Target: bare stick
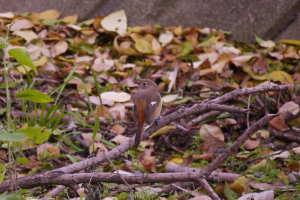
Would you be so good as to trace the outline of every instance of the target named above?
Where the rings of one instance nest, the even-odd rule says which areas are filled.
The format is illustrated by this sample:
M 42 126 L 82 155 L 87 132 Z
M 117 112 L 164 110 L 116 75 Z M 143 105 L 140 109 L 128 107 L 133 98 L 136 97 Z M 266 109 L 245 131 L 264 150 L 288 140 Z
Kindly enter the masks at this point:
M 51 198 L 52 196 L 52 198 L 55 197 L 60 193 L 66 189 L 66 186 L 62 185 L 60 185 L 54 189 L 47 194 L 47 196 L 45 196 L 42 198 L 38 200 L 47 200 Z
M 128 197 L 132 200 L 133 198 L 133 193 L 132 189 L 126 181 L 119 172 L 118 170 L 107 155 L 106 154 L 104 150 L 99 146 L 98 146 L 106 158 L 115 170 L 119 176 L 127 186 L 129 188 L 130 192 L 130 197 Z
M 251 93 L 248 98 L 248 106 L 247 119 L 247 127 L 249 130 L 249 115 L 250 109 L 249 111 L 250 103 Z
M 205 114 L 201 115 L 195 119 L 191 120 L 187 125 L 189 128 L 193 126 L 198 123 L 199 123 L 208 118 L 211 117 L 221 114 L 221 112 L 219 111 L 213 111 L 209 112 Z
M 267 123 L 275 117 L 279 115 L 280 114 L 269 114 L 254 124 L 241 136 L 228 148 L 218 157 L 211 163 L 201 171 L 201 174 L 205 177 L 207 177 L 209 175 L 217 168 L 230 156 L 239 149 L 241 145 L 245 143 L 245 141 L 251 137 L 251 135 L 255 133 L 261 127 Z

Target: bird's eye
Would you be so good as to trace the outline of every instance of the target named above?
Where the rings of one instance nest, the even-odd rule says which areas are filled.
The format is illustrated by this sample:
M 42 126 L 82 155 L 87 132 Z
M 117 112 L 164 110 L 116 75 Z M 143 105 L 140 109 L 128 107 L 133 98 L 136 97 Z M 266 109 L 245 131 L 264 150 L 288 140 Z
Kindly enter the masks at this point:
M 144 83 L 143 82 L 143 86 L 146 86 L 148 84 Z

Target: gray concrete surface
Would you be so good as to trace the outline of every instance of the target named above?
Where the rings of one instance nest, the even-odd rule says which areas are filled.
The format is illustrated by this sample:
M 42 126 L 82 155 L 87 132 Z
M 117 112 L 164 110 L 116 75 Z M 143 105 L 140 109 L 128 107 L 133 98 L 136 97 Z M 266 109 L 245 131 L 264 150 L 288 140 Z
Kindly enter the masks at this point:
M 50 9 L 55 9 L 62 13 L 63 16 L 78 14 L 80 21 L 95 17 L 99 15 L 105 16 L 113 12 L 123 9 L 126 11 L 129 26 L 143 25 L 148 24 L 165 26 L 174 25 L 176 26 L 181 25 L 184 27 L 210 27 L 230 31 L 232 34 L 231 39 L 248 42 L 254 42 L 254 35 L 258 35 L 260 38 L 277 40 L 281 38 L 300 39 L 299 28 L 300 21 L 299 17 L 300 9 L 300 0 L 205 0 L 9 0 L 0 0 L 0 12 L 10 11 L 21 12 L 29 11 L 40 12 Z

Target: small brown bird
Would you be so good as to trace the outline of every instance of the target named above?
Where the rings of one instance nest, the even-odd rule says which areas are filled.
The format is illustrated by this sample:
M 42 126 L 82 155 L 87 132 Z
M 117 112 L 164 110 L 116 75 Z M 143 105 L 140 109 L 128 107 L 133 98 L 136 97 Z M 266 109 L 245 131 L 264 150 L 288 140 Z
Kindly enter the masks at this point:
M 161 97 L 156 83 L 151 80 L 147 79 L 143 79 L 141 80 L 136 82 L 138 85 L 138 91 L 133 98 L 134 108 L 134 114 L 133 116 L 134 122 L 137 126 L 137 131 L 135 139 L 135 146 L 138 147 L 142 139 L 143 128 L 144 128 L 145 123 L 150 124 L 159 116 L 161 111 L 162 105 Z

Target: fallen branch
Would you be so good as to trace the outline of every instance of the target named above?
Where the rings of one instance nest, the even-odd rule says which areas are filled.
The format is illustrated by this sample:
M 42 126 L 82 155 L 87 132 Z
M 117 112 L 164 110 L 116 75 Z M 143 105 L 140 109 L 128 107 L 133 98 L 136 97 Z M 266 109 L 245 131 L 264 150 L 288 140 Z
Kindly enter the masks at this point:
M 265 85 L 257 87 L 251 88 L 247 88 L 233 91 L 215 99 L 211 101 L 195 105 L 189 108 L 181 108 L 177 111 L 161 119 L 158 124 L 154 124 L 146 130 L 144 131 L 143 138 L 149 138 L 150 135 L 159 129 L 172 122 L 191 115 L 211 111 L 224 111 L 224 106 L 219 105 L 215 103 L 222 103 L 238 96 L 258 93 L 262 92 L 275 91 L 281 91 L 288 90 L 289 85 L 277 85 Z M 31 188 L 35 185 L 39 186 L 47 180 L 47 181 L 59 179 L 59 178 L 64 176 L 69 173 L 73 173 L 87 168 L 93 166 L 98 165 L 106 160 L 103 154 L 98 156 L 70 165 L 48 172 L 42 174 L 38 174 L 30 176 L 23 177 L 18 179 L 17 185 L 22 188 Z M 107 156 L 112 159 L 117 157 L 121 155 L 130 148 L 134 145 L 134 141 L 135 137 L 134 137 L 107 153 Z M 211 173 L 215 168 L 215 166 L 219 166 L 224 160 L 224 159 L 219 160 L 216 164 L 217 159 L 208 166 L 203 174 L 201 175 L 205 174 L 205 177 Z M 9 190 L 9 181 L 5 179 L 0 186 L 0 192 L 3 192 Z M 227 154 L 225 161 L 229 155 L 231 155 Z M 249 130 L 253 130 L 250 126 Z M 173 182 L 177 182 L 174 178 Z M 62 184 L 62 182 L 56 184 Z M 227 152 L 228 150 L 224 151 Z M 223 161 L 220 163 L 218 162 Z
M 237 151 L 237 150 L 248 138 L 269 121 L 279 115 L 268 115 L 263 118 L 250 127 L 242 136 L 231 145 L 228 149 L 209 165 L 199 172 L 169 173 L 146 174 L 138 175 L 122 175 L 122 178 L 114 173 L 90 173 L 68 174 L 62 174 L 48 178 L 44 176 L 40 178 L 40 174 L 37 178 L 35 175 L 22 178 L 18 179 L 18 186 L 22 188 L 30 188 L 38 186 L 42 186 L 52 184 L 59 184 L 69 186 L 76 185 L 80 183 L 89 182 L 89 181 L 94 182 L 124 183 L 123 179 L 130 184 L 154 183 L 158 183 L 163 182 L 163 183 L 178 182 L 189 182 L 193 181 L 199 183 L 213 199 L 219 199 L 216 195 L 212 189 L 208 184 L 205 179 L 206 178 L 229 157 L 232 153 Z M 6 181 L 6 183 L 2 183 L 0 188 L 0 192 L 3 192 L 9 190 L 9 181 Z M 133 139 L 132 143 L 135 141 Z

